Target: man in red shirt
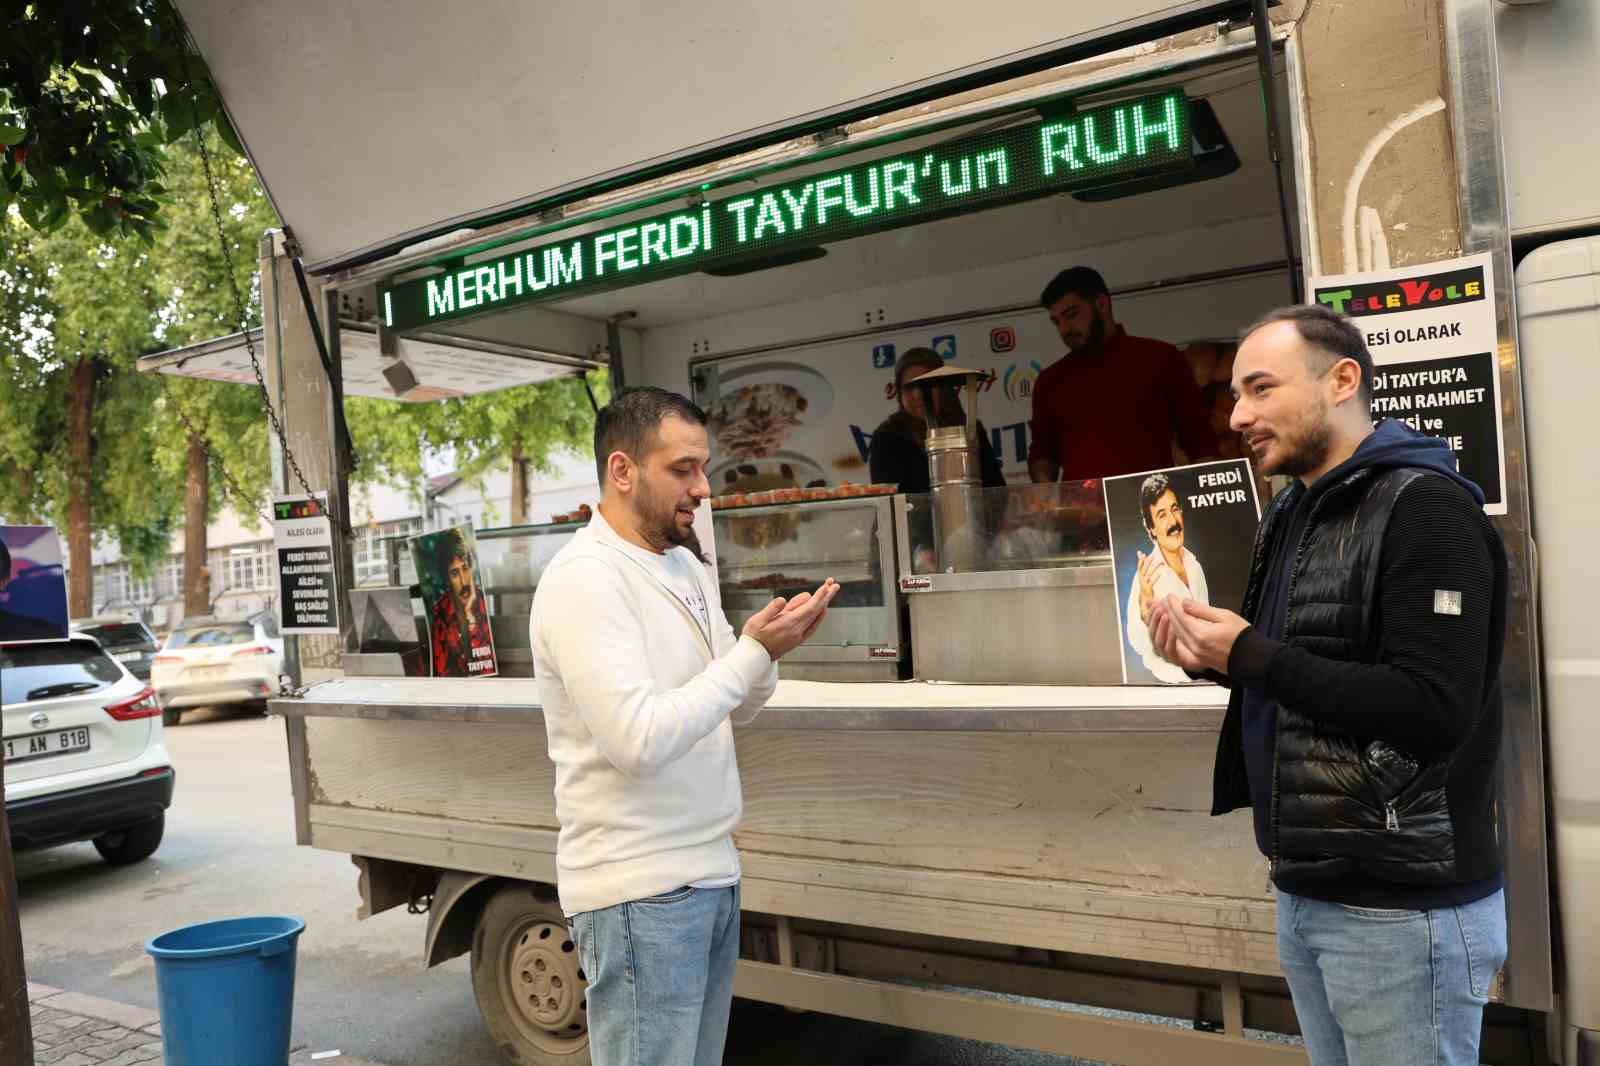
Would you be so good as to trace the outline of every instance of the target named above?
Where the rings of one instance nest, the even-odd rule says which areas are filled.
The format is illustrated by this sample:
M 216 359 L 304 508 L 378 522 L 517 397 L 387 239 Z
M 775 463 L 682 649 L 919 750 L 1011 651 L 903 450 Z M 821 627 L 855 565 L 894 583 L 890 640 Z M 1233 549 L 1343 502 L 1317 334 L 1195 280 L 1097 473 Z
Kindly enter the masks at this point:
M 1034 482 L 1094 479 L 1172 467 L 1174 436 L 1192 463 L 1217 459 L 1217 443 L 1190 367 L 1176 347 L 1158 340 L 1129 336 L 1113 316 L 1111 298 L 1099 272 L 1081 265 L 1060 272 L 1043 291 L 1041 299 L 1069 353 L 1042 372 L 1034 387 L 1029 471 Z

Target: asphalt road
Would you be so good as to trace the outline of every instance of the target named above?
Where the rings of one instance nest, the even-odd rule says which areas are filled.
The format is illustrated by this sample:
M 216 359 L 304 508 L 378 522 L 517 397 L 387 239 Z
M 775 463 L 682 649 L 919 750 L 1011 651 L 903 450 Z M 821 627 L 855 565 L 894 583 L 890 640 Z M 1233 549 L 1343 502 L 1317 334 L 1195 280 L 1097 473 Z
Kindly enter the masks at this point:
M 334 1049 L 391 1066 L 493 1066 L 503 1061 L 481 1028 L 463 957 L 426 972 L 419 961 L 425 920 L 397 909 L 358 923 L 356 871 L 344 855 L 295 846 L 283 723 L 242 710 L 207 709 L 187 713 L 183 725 L 166 731 L 178 778 L 163 845 L 149 861 L 119 870 L 105 865 L 88 843 L 16 856 L 28 977 L 49 985 L 153 1008 L 157 1007 L 153 963 L 142 948 L 150 937 L 180 925 L 247 914 L 278 913 L 299 916 L 308 922 L 299 950 L 293 1044 L 315 1051 Z M 819 1060 L 837 1066 L 1068 1066 L 1073 1060 L 816 1015 L 799 1015 L 765 1005 L 736 1003 L 726 1062 L 732 1066 L 811 1066 Z

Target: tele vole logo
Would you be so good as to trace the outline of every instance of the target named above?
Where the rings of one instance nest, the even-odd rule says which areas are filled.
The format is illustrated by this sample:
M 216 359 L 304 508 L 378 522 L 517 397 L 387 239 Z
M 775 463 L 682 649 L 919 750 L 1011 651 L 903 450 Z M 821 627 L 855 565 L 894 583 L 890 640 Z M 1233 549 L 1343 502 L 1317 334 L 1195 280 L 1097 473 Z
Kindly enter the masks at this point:
M 1482 300 L 1484 296 L 1483 271 L 1479 266 L 1407 279 L 1332 287 L 1317 288 L 1315 300 L 1340 313 L 1354 317 L 1408 311 L 1441 306 L 1452 306 Z

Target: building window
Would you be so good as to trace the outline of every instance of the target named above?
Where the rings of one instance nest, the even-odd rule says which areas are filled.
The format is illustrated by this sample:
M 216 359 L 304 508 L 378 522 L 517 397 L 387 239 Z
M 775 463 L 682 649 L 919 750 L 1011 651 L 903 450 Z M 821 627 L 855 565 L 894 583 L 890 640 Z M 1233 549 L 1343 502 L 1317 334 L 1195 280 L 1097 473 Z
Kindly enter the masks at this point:
M 129 568 L 127 563 L 116 563 L 105 568 L 105 604 L 120 604 L 127 602 L 129 587 Z
M 269 543 L 248 546 L 248 550 L 231 549 L 219 559 L 220 567 L 214 573 L 214 578 L 220 577 L 220 592 L 240 592 L 261 590 L 270 588 L 272 576 Z
M 184 557 L 179 555 L 169 557 L 155 571 L 155 592 L 157 600 L 180 597 L 184 590 Z
M 355 587 L 387 586 L 390 582 L 385 541 L 390 538 L 415 535 L 423 530 L 421 520 L 413 518 L 376 524 L 369 524 L 356 531 L 353 545 Z

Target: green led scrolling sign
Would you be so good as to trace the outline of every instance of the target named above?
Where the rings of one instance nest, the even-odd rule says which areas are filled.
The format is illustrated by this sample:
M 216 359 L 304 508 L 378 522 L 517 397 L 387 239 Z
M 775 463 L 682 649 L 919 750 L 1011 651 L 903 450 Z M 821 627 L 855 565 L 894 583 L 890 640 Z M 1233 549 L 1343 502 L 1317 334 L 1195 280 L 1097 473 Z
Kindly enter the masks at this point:
M 965 138 L 564 239 L 434 275 L 379 288 L 385 325 L 405 330 L 527 302 L 564 298 L 663 278 L 1064 191 L 1106 185 L 1183 169 L 1194 163 L 1188 102 L 1180 89 Z

